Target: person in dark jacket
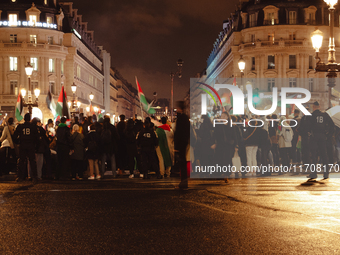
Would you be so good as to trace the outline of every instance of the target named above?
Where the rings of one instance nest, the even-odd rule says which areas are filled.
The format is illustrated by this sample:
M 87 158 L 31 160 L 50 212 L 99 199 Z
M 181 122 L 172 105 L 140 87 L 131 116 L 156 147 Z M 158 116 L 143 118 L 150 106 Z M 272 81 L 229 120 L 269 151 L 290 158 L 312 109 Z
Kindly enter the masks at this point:
M 234 132 L 236 129 L 230 126 L 230 115 L 226 112 L 222 112 L 221 119 L 229 121 L 226 123 L 220 123 L 215 125 L 214 134 L 214 144 L 212 147 L 215 151 L 214 164 L 221 166 L 232 166 L 232 159 L 237 145 L 237 141 Z M 229 173 L 220 173 L 219 172 L 220 176 L 214 175 L 221 178 L 222 177 L 226 178 L 225 181 L 228 182 L 227 178 L 232 173 L 228 172 Z
M 78 174 L 79 180 L 83 180 L 84 162 L 84 157 L 85 151 L 84 142 L 84 138 L 83 134 L 80 133 L 80 129 L 78 125 L 74 123 L 72 130 L 72 134 L 70 138 L 71 144 L 71 149 L 70 154 L 72 170 L 71 172 L 72 176 L 72 180 L 75 180 Z
M 265 166 L 269 165 L 268 164 L 267 162 L 270 149 L 271 149 L 271 142 L 268 131 L 263 127 L 262 127 L 258 129 L 259 140 L 259 144 L 260 154 L 261 164 Z M 265 173 L 265 175 L 271 175 L 270 171 L 269 173 Z
M 135 159 L 137 156 L 137 150 L 136 137 L 136 133 L 134 130 L 134 121 L 131 119 L 130 118 L 127 122 L 127 124 L 125 132 L 124 132 L 126 140 L 127 152 L 127 157 L 128 169 L 130 170 L 130 174 L 129 178 L 133 178 L 134 176 Z
M 147 117 L 144 123 L 144 127 L 137 135 L 137 146 L 140 147 L 142 166 L 144 175 L 143 178 L 146 179 L 148 178 L 148 172 L 149 168 L 157 173 L 157 177 L 160 178 L 159 167 L 157 156 L 156 152 L 155 147 L 158 146 L 158 139 L 156 134 L 153 128 L 151 128 L 151 121 L 149 117 Z
M 57 143 L 58 167 L 56 173 L 56 179 L 65 178 L 67 177 L 68 170 L 69 164 L 70 142 L 70 130 L 68 126 L 67 128 L 66 122 L 66 118 L 62 117 L 56 133 Z
M 44 153 L 48 146 L 48 139 L 46 135 L 46 131 L 44 129 L 41 125 L 41 122 L 39 118 L 35 118 L 32 120 L 32 124 L 36 125 L 37 130 L 38 134 L 38 143 L 36 148 L 36 152 L 37 172 L 37 176 L 38 180 L 41 180 L 42 178 L 42 170 L 44 159 Z
M 213 135 L 213 127 L 212 123 L 210 119 L 207 115 L 202 115 L 203 122 L 197 132 L 198 137 L 198 141 L 197 148 L 195 152 L 195 156 L 196 158 L 196 155 L 200 162 L 201 166 L 209 166 L 213 165 L 214 150 L 210 147 L 214 144 Z
M 87 135 L 89 131 L 89 125 L 90 127 L 91 123 L 90 124 L 87 117 L 83 117 L 82 126 L 82 132 L 85 137 L 87 136 L 85 135 Z
M 297 109 L 295 109 L 294 112 L 294 118 L 293 118 L 297 123 L 298 124 L 294 127 L 293 127 L 296 123 L 292 121 L 290 123 L 292 127 L 293 133 L 292 145 L 291 154 L 292 162 L 296 164 L 301 163 L 301 156 L 299 151 L 297 148 L 297 144 L 299 137 L 298 129 L 299 123 L 301 119 L 299 115 L 300 115 L 300 111 Z
M 271 145 L 272 143 L 271 150 L 273 156 L 274 164 L 274 165 L 279 166 L 280 162 L 279 145 L 278 147 L 279 137 L 278 133 L 279 131 L 279 127 L 278 129 L 279 123 L 278 116 L 275 114 L 273 114 L 270 119 L 274 120 L 278 120 L 273 122 L 274 123 L 272 126 L 271 122 L 269 123 L 268 130 L 269 136 L 271 140 Z
M 330 161 L 330 157 L 327 153 L 327 143 L 331 141 L 326 139 L 332 136 L 335 129 L 333 120 L 330 117 L 326 112 L 321 112 L 320 107 L 318 102 L 314 102 L 313 107 L 313 112 L 310 120 L 312 132 L 311 146 L 312 158 L 312 164 L 318 164 L 318 153 L 319 151 L 321 163 L 327 168 L 323 173 L 324 180 L 327 180 L 329 177 L 329 164 L 334 163 Z M 309 181 L 314 181 L 317 177 L 317 171 L 315 171 L 308 175 Z
M 126 128 L 125 115 L 120 115 L 120 121 L 117 125 L 117 130 L 119 137 L 118 142 L 118 146 L 119 150 L 117 152 L 117 163 L 120 175 L 123 174 L 124 171 L 127 166 L 127 153 L 126 142 L 126 138 L 124 133 Z
M 100 139 L 99 135 L 96 130 L 96 126 L 91 124 L 90 129 L 90 130 L 84 142 L 87 149 L 86 153 L 86 157 L 88 161 L 90 173 L 89 171 L 89 180 L 93 180 L 97 177 L 101 176 L 99 172 L 99 166 L 98 161 L 100 157 L 99 148 L 100 143 Z M 95 177 L 94 172 L 94 170 L 96 175 Z
M 117 151 L 119 151 L 117 147 L 118 135 L 117 130 L 114 125 L 111 124 L 109 116 L 105 116 L 103 122 L 102 130 L 98 132 L 98 128 L 97 131 L 100 137 L 100 141 L 101 161 L 101 174 L 104 175 L 105 171 L 105 163 L 109 158 L 111 162 L 111 170 L 114 177 L 116 176 L 116 157 Z
M 191 129 L 189 118 L 185 113 L 185 105 L 184 101 L 178 101 L 177 104 L 177 117 L 175 130 L 174 135 L 174 146 L 175 150 L 178 154 L 178 164 L 180 169 L 181 175 L 181 182 L 178 187 L 184 189 L 188 188 L 187 164 L 187 157 L 188 146 L 190 146 L 190 127 Z
M 30 122 L 31 117 L 29 113 L 24 115 L 25 124 L 19 124 L 16 129 L 13 135 L 14 141 L 20 142 L 19 155 L 19 168 L 17 181 L 22 181 L 25 176 L 26 164 L 25 166 L 26 158 L 28 157 L 32 173 L 32 179 L 35 184 L 37 180 L 37 167 L 36 163 L 35 152 L 36 146 L 38 142 L 38 132 L 36 126 Z

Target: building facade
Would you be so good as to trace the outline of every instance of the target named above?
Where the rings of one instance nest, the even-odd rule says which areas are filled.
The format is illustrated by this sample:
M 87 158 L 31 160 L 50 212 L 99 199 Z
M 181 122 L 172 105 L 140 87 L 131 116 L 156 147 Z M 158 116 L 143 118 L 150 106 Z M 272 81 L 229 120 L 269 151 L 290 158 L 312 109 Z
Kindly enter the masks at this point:
M 203 80 L 211 85 L 222 82 L 233 77 L 241 78 L 241 73 L 237 64 L 241 57 L 246 62 L 242 83 L 249 83 L 259 90 L 261 96 L 265 97 L 271 93 L 273 87 L 277 87 L 279 91 L 283 87 L 302 87 L 308 89 L 312 95 L 310 102 L 319 101 L 323 109 L 327 109 L 328 99 L 328 91 L 326 73 L 316 73 L 314 69 L 316 64 L 314 58 L 315 54 L 311 40 L 311 33 L 318 28 L 324 33 L 323 46 L 320 51 L 320 58 L 327 63 L 328 53 L 329 23 L 329 15 L 328 6 L 321 0 L 312 0 L 308 1 L 302 0 L 281 1 L 275 0 L 241 0 L 237 8 L 223 24 L 223 30 L 215 42 L 214 47 L 208 59 L 206 73 Z M 336 55 L 339 60 L 340 57 L 339 17 L 340 13 L 336 5 L 334 31 L 335 35 Z M 335 87 L 331 103 L 340 104 Z M 275 78 L 282 78 L 281 81 Z M 240 84 L 239 78 L 237 84 Z
M 79 112 L 86 115 L 91 113 L 87 111 L 90 105 L 89 95 L 93 93 L 94 98 L 91 104 L 103 112 L 113 115 L 125 114 L 128 118 L 137 114 L 136 98 L 138 100 L 137 92 L 121 75 L 117 76 L 111 68 L 111 58 L 109 53 L 101 47 L 97 46 L 94 40 L 94 32 L 87 29 L 88 22 L 83 21 L 82 17 L 74 7 L 72 2 L 63 2 L 55 0 L 5 0 L 0 3 L 0 100 L 1 111 L 13 116 L 18 94 L 22 88 L 29 89 L 29 81 L 24 69 L 28 62 L 32 64 L 34 69 L 31 78 L 31 92 L 36 88 L 40 88 L 39 107 L 33 109 L 34 115 L 40 117 L 45 122 L 53 116 L 45 101 L 48 90 L 52 93 L 56 102 L 63 85 L 69 100 L 73 99 L 71 85 L 75 84 L 77 88 L 75 95 L 77 100 L 81 102 Z

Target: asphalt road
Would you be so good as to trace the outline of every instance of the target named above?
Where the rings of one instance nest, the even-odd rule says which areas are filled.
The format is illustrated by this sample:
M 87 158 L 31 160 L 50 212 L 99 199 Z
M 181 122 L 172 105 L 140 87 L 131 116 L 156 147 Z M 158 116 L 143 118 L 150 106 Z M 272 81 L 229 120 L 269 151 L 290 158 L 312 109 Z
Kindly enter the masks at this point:
M 280 178 L 261 179 L 231 180 L 229 184 L 216 180 L 201 181 L 192 180 L 187 191 L 174 189 L 179 179 L 155 180 L 118 179 L 96 181 L 40 183 L 34 186 L 29 183 L 0 182 L 0 254 L 340 254 L 340 220 L 339 209 L 340 181 L 333 180 L 327 185 L 300 186 L 301 180 Z

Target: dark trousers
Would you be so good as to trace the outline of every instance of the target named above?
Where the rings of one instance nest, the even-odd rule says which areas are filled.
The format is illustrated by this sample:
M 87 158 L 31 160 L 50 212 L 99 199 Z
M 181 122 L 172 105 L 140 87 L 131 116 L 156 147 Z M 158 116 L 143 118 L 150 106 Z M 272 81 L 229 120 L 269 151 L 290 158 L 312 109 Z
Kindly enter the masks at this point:
M 72 171 L 71 169 L 72 174 L 72 178 L 76 178 L 76 174 L 77 176 L 77 173 L 79 178 L 83 178 L 84 165 L 84 161 L 82 160 L 78 160 L 72 159 L 71 163 L 72 165 Z
M 137 154 L 135 149 L 133 148 L 128 148 L 127 155 L 127 165 L 130 172 L 130 175 L 134 173 L 135 161 L 136 156 Z
M 58 148 L 57 154 L 58 156 L 58 167 L 56 170 L 56 177 L 57 179 L 61 178 L 65 178 L 67 177 L 69 162 L 69 154 L 70 150 L 67 148 Z
M 141 154 L 142 166 L 144 175 L 146 175 L 147 176 L 149 168 L 153 171 L 155 171 L 158 176 L 159 174 L 159 165 L 157 155 L 155 150 L 141 148 Z
M 48 178 L 51 178 L 52 176 L 52 166 L 51 168 L 52 163 L 51 154 L 50 150 L 48 150 L 44 152 L 44 156 L 43 156 L 45 160 L 45 162 L 46 172 L 42 175 L 44 175 Z
M 288 147 L 284 148 L 280 148 L 280 154 L 283 167 L 284 166 L 289 166 L 290 159 L 289 155 L 291 148 L 292 147 Z
M 327 153 L 327 142 L 326 135 L 322 134 L 315 133 L 311 139 L 311 143 L 312 161 L 311 163 L 316 165 L 317 163 L 318 165 L 318 156 L 320 156 L 320 161 L 323 165 L 327 165 L 326 170 L 327 171 L 323 171 L 323 174 L 324 178 L 328 178 L 329 174 L 329 167 L 328 169 L 329 159 Z M 311 172 L 310 178 L 317 178 L 317 172 L 315 172 L 317 171 Z M 314 169 L 314 168 L 315 167 L 311 168 Z
M 310 164 L 311 162 L 310 151 L 311 153 L 310 142 L 310 138 L 307 136 L 301 136 L 301 141 L 302 157 L 303 164 Z
M 178 164 L 180 169 L 181 177 L 181 181 L 180 186 L 185 187 L 189 186 L 188 185 L 187 167 L 186 154 L 186 152 L 182 152 L 180 151 L 178 155 Z
M 272 144 L 271 150 L 272 152 L 274 161 L 274 165 L 277 166 L 279 165 L 279 157 L 280 157 L 278 148 L 278 144 Z
M 296 146 L 298 139 L 299 138 L 294 137 L 292 141 L 291 154 L 291 158 L 294 164 L 295 163 L 298 161 L 297 149 Z
M 35 153 L 35 145 L 33 144 L 31 145 L 27 144 L 22 144 L 20 145 L 19 158 L 20 156 L 19 165 L 19 170 L 18 175 L 19 179 L 24 179 L 26 174 L 24 173 L 28 171 L 27 170 L 25 162 L 27 157 L 29 160 L 32 174 L 31 178 L 36 178 L 37 176 L 37 169 Z
M 267 148 L 260 148 L 261 154 L 261 161 L 260 161 L 262 165 L 267 165 L 268 156 L 269 152 L 269 149 Z
M 10 148 L 11 147 L 4 147 L 0 149 L 0 163 L 1 161 L 0 168 L 0 176 L 2 176 L 4 174 L 9 174 L 7 173 L 8 163 L 9 163 L 8 160 L 8 156 Z

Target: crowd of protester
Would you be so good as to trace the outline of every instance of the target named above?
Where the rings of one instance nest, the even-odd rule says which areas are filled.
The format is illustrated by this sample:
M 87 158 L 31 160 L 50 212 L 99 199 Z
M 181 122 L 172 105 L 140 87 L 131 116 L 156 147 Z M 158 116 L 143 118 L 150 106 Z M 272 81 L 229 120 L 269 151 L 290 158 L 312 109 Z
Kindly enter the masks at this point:
M 179 123 L 170 123 L 167 117 L 163 117 L 159 120 L 148 117 L 143 121 L 135 118 L 126 120 L 124 115 L 120 115 L 120 121 L 114 125 L 110 123 L 110 116 L 105 116 L 94 122 L 92 117 L 76 117 L 70 122 L 64 117 L 55 123 L 50 118 L 45 126 L 39 118 L 32 118 L 28 112 L 24 117 L 24 122 L 16 125 L 13 118 L 9 118 L 1 129 L 0 138 L 1 147 L 0 152 L 1 163 L 0 168 L 0 175 L 17 173 L 17 181 L 22 181 L 29 178 L 35 182 L 45 179 L 50 180 L 82 180 L 86 176 L 88 180 L 97 180 L 111 173 L 113 177 L 125 175 L 125 171 L 129 171 L 129 178 L 150 178 L 150 172 L 154 172 L 158 179 L 170 177 L 170 170 L 175 171 L 174 165 L 181 160 L 176 160 L 175 153 L 183 153 L 182 145 L 188 146 L 190 137 L 184 138 L 180 122 L 183 117 L 178 114 Z M 180 128 L 175 133 L 176 126 Z M 188 117 L 186 122 L 190 125 Z
M 249 166 L 248 171 L 227 172 L 226 177 L 234 176 L 241 177 L 264 175 L 270 175 L 274 172 L 262 172 L 252 166 L 284 166 L 293 174 L 297 175 L 305 171 L 308 164 L 322 164 L 328 166 L 328 164 L 340 163 L 340 129 L 336 127 L 328 114 L 320 111 L 319 102 L 313 104 L 313 115 L 303 116 L 299 110 L 295 109 L 292 116 L 278 116 L 276 113 L 269 116 L 243 116 L 229 115 L 226 111 L 214 119 L 204 114 L 200 120 L 193 123 L 198 139 L 194 149 L 196 166 L 214 166 L 217 164 L 220 166 L 236 165 L 232 163 L 236 157 L 241 159 L 240 166 Z M 313 180 L 318 176 L 315 170 L 307 177 Z M 329 168 L 324 174 L 324 178 L 328 180 Z M 285 174 L 285 171 L 278 171 L 277 174 Z M 217 123 L 218 119 L 223 120 L 223 123 Z M 293 171 L 294 166 L 297 170 Z

